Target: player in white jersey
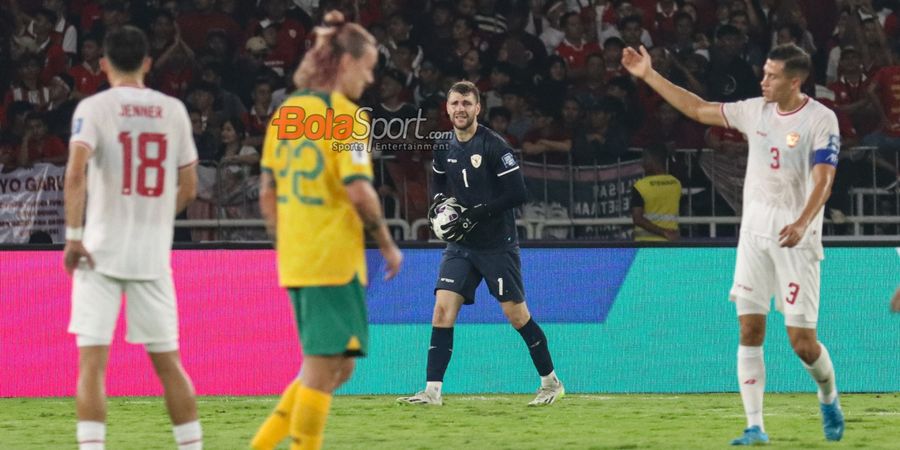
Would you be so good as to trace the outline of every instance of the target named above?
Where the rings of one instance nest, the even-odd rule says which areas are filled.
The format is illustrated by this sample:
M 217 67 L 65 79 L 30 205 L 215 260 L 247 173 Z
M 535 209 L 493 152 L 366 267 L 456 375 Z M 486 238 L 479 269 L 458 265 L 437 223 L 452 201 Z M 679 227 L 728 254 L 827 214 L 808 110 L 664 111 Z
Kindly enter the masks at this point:
M 112 88 L 81 101 L 74 114 L 69 160 L 65 179 L 66 231 L 64 266 L 73 279 L 72 310 L 69 332 L 75 334 L 79 353 L 79 372 L 76 398 L 78 442 L 80 450 L 103 450 L 105 439 L 106 403 L 104 389 L 107 360 L 123 292 L 127 299 L 127 342 L 144 345 L 163 386 L 178 449 L 202 449 L 202 435 L 192 383 L 182 367 L 178 350 L 178 319 L 170 263 L 174 218 L 196 195 L 196 150 L 186 109 L 179 100 L 143 87 L 143 77 L 150 67 L 147 39 L 141 30 L 128 26 L 108 34 L 104 41 L 105 56 L 101 63 Z
M 837 396 L 833 366 L 827 350 L 817 339 L 816 330 L 819 305 L 819 264 L 823 257 L 821 239 L 823 206 L 830 194 L 837 163 L 840 143 L 839 130 L 835 114 L 819 103 L 801 93 L 799 88 L 811 71 L 810 57 L 795 45 L 783 45 L 772 49 L 765 64 L 761 85 L 763 97 L 727 104 L 708 102 L 668 81 L 653 69 L 647 49 L 625 49 L 622 61 L 628 71 L 642 80 L 685 115 L 704 124 L 737 129 L 747 136 L 749 143 L 748 167 L 745 179 L 743 212 L 734 279 L 730 299 L 735 302 L 740 325 L 740 343 L 738 351 L 738 377 L 748 425 L 742 436 L 732 441 L 732 445 L 748 445 L 768 442 L 762 418 L 765 371 L 762 349 L 767 316 L 773 294 L 777 309 L 783 313 L 791 345 L 817 384 L 825 438 L 840 441 L 844 430 L 844 419 Z

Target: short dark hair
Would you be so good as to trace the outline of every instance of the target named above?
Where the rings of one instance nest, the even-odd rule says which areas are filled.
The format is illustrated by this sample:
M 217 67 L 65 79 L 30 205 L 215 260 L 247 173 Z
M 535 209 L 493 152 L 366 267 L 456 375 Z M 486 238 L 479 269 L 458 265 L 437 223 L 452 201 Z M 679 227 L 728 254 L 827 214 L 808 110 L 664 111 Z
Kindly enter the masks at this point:
M 805 79 L 810 74 L 812 66 L 810 56 L 801 48 L 794 44 L 785 44 L 774 47 L 769 53 L 767 59 L 775 61 L 784 61 L 784 71 L 790 76 L 798 76 Z
M 792 23 L 786 23 L 777 28 L 779 32 L 783 29 L 786 29 L 791 37 L 798 43 L 803 42 L 805 33 L 803 29 L 799 25 Z
M 740 37 L 741 33 L 739 29 L 731 24 L 726 24 L 719 27 L 715 34 L 715 38 L 718 40 L 731 36 L 735 36 Z
M 562 15 L 559 20 L 559 25 L 558 23 L 559 28 L 564 28 L 569 18 L 574 17 L 579 17 L 579 13 L 570 11 Z
M 137 27 L 126 25 L 117 30 L 109 32 L 106 36 L 103 43 L 105 56 L 115 69 L 126 73 L 138 71 L 148 54 L 148 41 L 146 35 Z
M 659 165 L 661 169 L 665 169 L 666 165 L 666 161 L 668 157 L 668 149 L 662 144 L 653 144 L 643 149 L 642 155 L 645 160 L 649 159 Z
M 452 85 L 448 92 L 448 99 L 450 94 L 455 92 L 464 96 L 471 94 L 475 96 L 476 104 L 480 104 L 480 94 L 478 89 L 476 85 L 469 81 L 459 81 Z
M 35 17 L 40 16 L 45 17 L 47 21 L 51 24 L 51 26 L 55 27 L 57 20 L 57 14 L 51 10 L 46 8 L 40 8 L 34 13 Z
M 624 42 L 621 38 L 614 36 L 606 39 L 603 43 L 603 48 L 605 49 L 606 47 L 613 46 L 617 46 L 621 48 L 622 50 L 626 46 Z
M 631 15 L 620 20 L 618 26 L 620 30 L 624 30 L 629 23 L 636 23 L 639 28 L 642 28 L 643 22 L 640 16 L 635 15 Z

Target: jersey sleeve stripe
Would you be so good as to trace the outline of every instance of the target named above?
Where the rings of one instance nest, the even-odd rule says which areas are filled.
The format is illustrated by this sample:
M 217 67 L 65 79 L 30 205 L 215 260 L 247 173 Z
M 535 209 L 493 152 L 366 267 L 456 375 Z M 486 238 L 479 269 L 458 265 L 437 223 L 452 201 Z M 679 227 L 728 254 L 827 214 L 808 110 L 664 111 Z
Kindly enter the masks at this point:
M 500 177 L 507 174 L 517 170 L 519 169 L 519 166 L 517 166 L 512 168 L 498 174 L 496 175 L 499 177 Z
M 728 120 L 724 110 L 725 104 L 726 103 L 720 103 L 720 114 L 721 114 L 726 126 L 726 128 L 732 129 L 732 127 L 729 121 Z
M 345 177 L 342 181 L 344 185 L 347 185 L 355 181 L 360 180 L 365 180 L 371 182 L 372 178 L 366 175 L 356 174 L 358 175 L 352 175 Z
M 190 162 L 179 166 L 178 169 L 182 169 L 188 167 L 189 167 L 198 163 L 198 160 L 196 159 Z

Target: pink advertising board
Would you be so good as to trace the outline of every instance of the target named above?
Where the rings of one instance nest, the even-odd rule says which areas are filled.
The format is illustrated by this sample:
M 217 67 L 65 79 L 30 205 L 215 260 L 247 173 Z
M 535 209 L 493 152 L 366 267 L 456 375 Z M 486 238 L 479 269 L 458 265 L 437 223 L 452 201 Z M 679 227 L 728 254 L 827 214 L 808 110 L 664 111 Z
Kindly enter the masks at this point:
M 291 307 L 285 291 L 277 285 L 274 252 L 270 250 L 181 250 L 173 253 L 173 267 L 180 317 L 181 350 L 184 364 L 200 395 L 260 395 L 277 394 L 297 372 L 302 361 Z M 74 337 L 66 332 L 70 313 L 70 279 L 62 268 L 60 251 L 0 251 L 0 397 L 74 396 L 77 371 L 77 351 Z M 125 324 L 121 316 L 110 355 L 107 392 L 112 396 L 158 395 L 162 392 L 143 347 L 124 343 Z

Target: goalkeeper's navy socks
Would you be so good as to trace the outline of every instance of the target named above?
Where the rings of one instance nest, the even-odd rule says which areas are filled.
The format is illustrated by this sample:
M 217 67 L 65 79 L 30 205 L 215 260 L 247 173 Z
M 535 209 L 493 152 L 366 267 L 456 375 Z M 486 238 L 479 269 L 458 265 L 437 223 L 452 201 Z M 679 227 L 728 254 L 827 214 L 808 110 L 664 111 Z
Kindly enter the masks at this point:
M 540 376 L 548 376 L 554 369 L 552 360 L 547 343 L 547 340 L 541 328 L 532 318 L 523 326 L 517 330 L 520 334 L 528 347 L 534 365 Z
M 433 327 L 430 345 L 427 358 L 427 376 L 426 381 L 431 382 L 442 382 L 452 354 L 453 338 L 453 327 L 447 328 Z

